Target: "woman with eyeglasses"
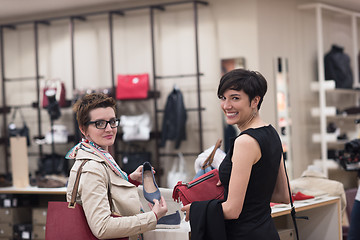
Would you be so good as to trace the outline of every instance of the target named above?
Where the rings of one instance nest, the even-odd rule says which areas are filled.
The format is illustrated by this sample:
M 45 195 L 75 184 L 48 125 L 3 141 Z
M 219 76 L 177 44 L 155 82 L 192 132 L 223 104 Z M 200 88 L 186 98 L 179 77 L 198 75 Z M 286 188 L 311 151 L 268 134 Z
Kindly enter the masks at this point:
M 76 113 L 78 125 L 83 137 L 82 141 L 70 150 L 66 156 L 67 159 L 74 159 L 75 162 L 70 172 L 69 180 L 67 190 L 67 200 L 70 201 L 73 188 L 77 172 L 81 164 L 86 160 L 88 160 L 83 166 L 76 198 L 76 202 L 82 205 L 89 226 L 94 236 L 100 239 L 105 239 L 129 237 L 130 240 L 142 239 L 142 233 L 156 228 L 157 220 L 166 214 L 167 210 L 166 203 L 162 196 L 160 201 L 154 199 L 154 205 L 149 205 L 152 211 L 145 213 L 142 209 L 139 197 L 137 187 L 142 181 L 142 170 L 143 166 L 139 166 L 134 172 L 128 175 L 119 167 L 109 152 L 109 147 L 113 145 L 116 137 L 117 131 L 120 121 L 116 116 L 116 103 L 114 99 L 102 93 L 94 93 L 85 96 L 80 99 L 74 104 L 73 109 Z M 115 217 L 112 211 L 119 214 L 122 217 Z

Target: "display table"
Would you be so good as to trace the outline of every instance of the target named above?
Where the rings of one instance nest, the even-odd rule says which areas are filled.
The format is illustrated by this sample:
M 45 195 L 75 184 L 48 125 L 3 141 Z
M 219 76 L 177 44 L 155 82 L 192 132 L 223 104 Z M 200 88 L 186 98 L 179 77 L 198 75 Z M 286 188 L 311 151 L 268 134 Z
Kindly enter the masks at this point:
M 303 240 L 314 240 L 312 239 L 320 240 L 324 239 L 329 240 L 341 240 L 342 238 L 341 215 L 340 198 L 336 197 L 325 196 L 323 197 L 318 197 L 314 199 L 310 199 L 305 201 L 295 201 L 294 204 L 298 217 L 303 216 L 307 216 L 310 220 L 301 219 L 297 219 L 297 224 L 299 232 L 299 238 Z M 272 216 L 278 230 L 283 229 L 294 229 L 293 222 L 292 222 L 290 205 L 285 205 L 275 205 L 272 209 Z
M 158 229 L 154 230 L 144 233 L 144 238 L 147 240 L 185 240 L 190 239 L 190 226 L 189 222 L 182 221 L 180 225 L 180 228 L 176 229 Z
M 297 222 L 300 239 L 305 240 L 320 240 L 324 239 L 329 240 L 341 240 L 342 237 L 340 202 L 340 198 L 325 196 L 305 201 L 295 201 L 294 204 L 297 212 L 297 216 L 305 216 L 309 217 L 309 220 L 298 219 Z M 158 229 L 148 232 L 143 236 L 148 240 L 163 240 L 167 239 L 176 240 L 183 240 L 190 239 L 190 233 L 191 231 L 189 223 L 182 221 L 180 229 Z M 292 229 L 294 228 L 291 216 L 291 211 L 290 204 L 279 204 L 272 208 L 272 216 L 278 230 L 287 229 Z
M 294 203 L 298 218 L 299 216 L 307 216 L 310 220 L 297 219 L 300 239 L 305 240 L 319 240 L 323 239 L 330 240 L 341 240 L 342 238 L 340 198 L 336 197 L 325 196 L 303 201 L 295 201 Z M 181 240 L 190 239 L 190 233 L 191 231 L 189 222 L 182 221 L 179 229 L 158 229 L 145 233 L 146 239 L 149 240 L 164 240 L 162 239 Z M 33 187 L 21 188 L 8 187 L 4 188 L 0 188 L 0 194 L 34 194 L 43 196 L 47 196 L 46 199 L 47 201 L 51 195 L 55 197 L 65 197 L 66 192 L 66 188 L 43 188 Z M 290 204 L 279 204 L 272 207 L 272 216 L 278 230 L 287 229 L 294 229 L 293 223 L 292 221 Z

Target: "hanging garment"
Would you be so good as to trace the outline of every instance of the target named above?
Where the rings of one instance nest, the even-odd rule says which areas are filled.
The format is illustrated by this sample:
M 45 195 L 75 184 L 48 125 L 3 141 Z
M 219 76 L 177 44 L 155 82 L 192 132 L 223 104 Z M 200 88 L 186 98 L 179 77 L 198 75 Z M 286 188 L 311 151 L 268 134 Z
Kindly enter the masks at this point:
M 326 54 L 324 59 L 325 75 L 325 80 L 335 80 L 336 88 L 352 88 L 353 84 L 353 79 L 349 56 L 346 53 L 345 55 L 343 47 L 341 47 L 333 44 L 331 50 Z
M 172 92 L 168 96 L 163 117 L 162 132 L 161 138 L 160 147 L 164 147 L 167 140 L 171 140 L 175 141 L 175 147 L 177 150 L 180 146 L 182 140 L 186 140 L 186 125 L 187 115 L 183 101 L 183 96 L 180 90 L 175 87 Z

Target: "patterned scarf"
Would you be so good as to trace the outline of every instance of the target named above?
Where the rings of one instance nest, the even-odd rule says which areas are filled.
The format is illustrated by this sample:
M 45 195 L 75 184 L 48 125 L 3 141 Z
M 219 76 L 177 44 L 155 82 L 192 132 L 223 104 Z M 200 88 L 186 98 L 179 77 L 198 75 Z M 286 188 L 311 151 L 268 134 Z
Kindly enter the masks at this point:
M 86 139 L 82 139 L 82 141 L 76 145 L 66 154 L 65 158 L 68 159 L 75 159 L 78 151 L 80 149 L 96 155 L 105 160 L 106 164 L 111 168 L 113 172 L 124 179 L 128 181 L 128 178 L 127 174 L 123 171 L 121 169 L 115 161 L 109 152 L 106 151 L 96 144 Z
M 80 149 L 96 155 L 100 157 L 105 160 L 106 164 L 112 169 L 114 173 L 126 180 L 129 181 L 128 178 L 127 174 L 123 171 L 121 169 L 115 161 L 109 152 L 106 151 L 96 144 L 86 139 L 82 139 L 82 141 L 76 145 L 66 154 L 65 158 L 68 159 L 75 159 L 78 151 Z M 143 240 L 143 234 L 139 234 L 137 239 L 139 240 Z M 143 214 L 145 211 L 140 206 L 140 210 Z

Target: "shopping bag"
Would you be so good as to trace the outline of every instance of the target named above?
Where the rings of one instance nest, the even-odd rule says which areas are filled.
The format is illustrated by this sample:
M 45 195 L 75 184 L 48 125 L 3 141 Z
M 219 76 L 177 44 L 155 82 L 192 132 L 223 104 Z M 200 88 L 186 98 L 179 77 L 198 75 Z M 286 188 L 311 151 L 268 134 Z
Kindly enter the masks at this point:
M 117 79 L 116 95 L 116 99 L 120 100 L 135 99 L 143 99 L 147 98 L 148 94 L 149 86 L 149 75 L 146 73 L 144 74 L 126 75 L 118 74 Z
M 174 160 L 173 165 L 171 169 L 168 173 L 167 178 L 167 184 L 170 189 L 174 188 L 178 181 L 186 181 L 188 176 L 187 172 L 185 170 L 185 161 L 184 157 L 182 153 L 178 153 L 178 158 Z

